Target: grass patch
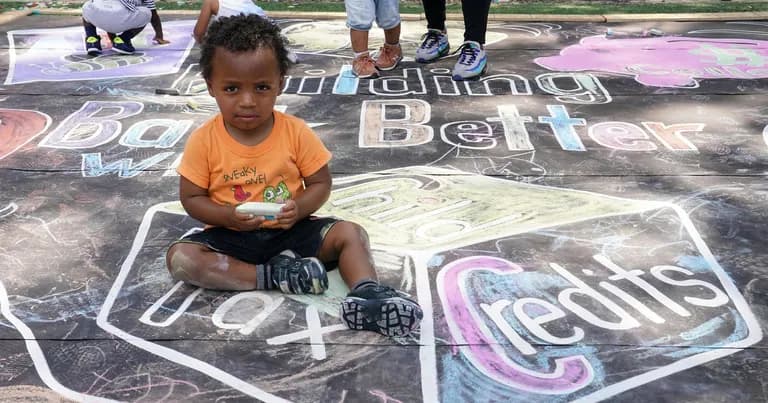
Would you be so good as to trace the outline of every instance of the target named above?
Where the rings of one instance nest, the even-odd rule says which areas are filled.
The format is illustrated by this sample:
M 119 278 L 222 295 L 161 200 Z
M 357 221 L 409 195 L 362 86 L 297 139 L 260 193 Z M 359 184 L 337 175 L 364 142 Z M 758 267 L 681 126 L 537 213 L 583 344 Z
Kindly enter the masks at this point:
M 690 2 L 676 3 L 625 3 L 621 4 L 596 2 L 536 1 L 521 3 L 492 3 L 491 14 L 543 14 L 547 15 L 558 14 L 587 15 L 614 14 L 681 13 L 751 12 L 768 11 L 768 1 L 756 2 L 719 2 L 697 3 Z M 344 12 L 343 1 L 260 1 L 256 0 L 257 4 L 267 11 L 328 12 Z M 79 2 L 48 2 L 40 1 L 40 5 L 34 2 L 10 1 L 0 1 L 0 12 L 19 9 L 41 7 L 51 8 L 76 9 L 83 5 Z M 199 10 L 202 1 L 188 1 L 156 0 L 159 10 Z M 424 13 L 420 2 L 405 1 L 400 4 L 401 14 L 415 14 Z M 461 4 L 448 4 L 446 12 L 461 14 Z

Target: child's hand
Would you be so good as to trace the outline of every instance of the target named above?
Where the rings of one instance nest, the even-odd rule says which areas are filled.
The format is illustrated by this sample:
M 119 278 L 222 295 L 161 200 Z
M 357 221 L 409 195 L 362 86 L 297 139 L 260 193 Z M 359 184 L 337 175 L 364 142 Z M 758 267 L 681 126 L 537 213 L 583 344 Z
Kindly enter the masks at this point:
M 252 231 L 260 228 L 263 223 L 264 223 L 265 219 L 263 216 L 258 216 L 251 214 L 246 214 L 237 212 L 233 207 L 232 210 L 232 223 L 231 228 L 241 231 Z
M 284 229 L 289 229 L 296 223 L 299 216 L 299 211 L 298 206 L 295 201 L 290 199 L 286 201 L 280 212 L 277 216 L 278 227 Z
M 152 41 L 154 44 L 161 45 L 169 44 L 170 42 L 171 41 L 162 38 L 154 37 Z

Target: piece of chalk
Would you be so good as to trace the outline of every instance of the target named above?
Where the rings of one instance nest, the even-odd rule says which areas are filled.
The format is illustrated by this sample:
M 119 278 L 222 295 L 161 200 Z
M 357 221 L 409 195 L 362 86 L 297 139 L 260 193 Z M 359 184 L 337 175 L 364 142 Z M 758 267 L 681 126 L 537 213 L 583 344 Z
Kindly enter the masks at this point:
M 156 88 L 155 90 L 155 94 L 166 95 L 180 95 L 180 91 L 174 88 Z

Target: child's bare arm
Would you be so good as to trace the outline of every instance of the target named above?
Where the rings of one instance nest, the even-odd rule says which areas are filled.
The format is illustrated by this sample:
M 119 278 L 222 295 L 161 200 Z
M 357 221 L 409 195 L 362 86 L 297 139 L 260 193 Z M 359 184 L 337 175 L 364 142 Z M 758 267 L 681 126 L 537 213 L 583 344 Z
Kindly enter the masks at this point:
M 199 187 L 184 177 L 180 175 L 180 200 L 184 208 L 190 216 L 209 225 L 227 227 L 242 231 L 249 231 L 258 229 L 264 220 L 263 217 L 237 213 L 234 206 L 226 206 L 216 203 L 210 199 L 207 189 Z
M 218 5 L 218 0 L 204 0 L 193 31 L 193 36 L 198 43 L 201 43 L 204 36 L 208 27 L 210 20 L 213 14 L 217 13 L 218 10 L 213 8 Z
M 325 165 L 314 174 L 304 178 L 305 190 L 299 197 L 294 200 L 287 201 L 285 206 L 277 217 L 280 228 L 290 228 L 298 221 L 307 217 L 317 211 L 329 199 L 332 183 L 332 179 L 328 165 Z
M 151 19 L 150 21 L 155 33 L 153 41 L 158 44 L 167 44 L 171 42 L 164 39 L 164 37 L 161 20 L 158 13 L 156 9 L 151 9 Z

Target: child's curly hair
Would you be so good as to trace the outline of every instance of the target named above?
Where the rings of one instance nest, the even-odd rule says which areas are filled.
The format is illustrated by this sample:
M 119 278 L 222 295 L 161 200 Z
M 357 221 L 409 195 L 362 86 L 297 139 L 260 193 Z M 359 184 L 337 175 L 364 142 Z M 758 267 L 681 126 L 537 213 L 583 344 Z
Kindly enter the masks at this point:
M 286 42 L 280 32 L 280 28 L 273 22 L 255 14 L 240 14 L 235 16 L 219 18 L 210 25 L 202 41 L 200 64 L 203 76 L 206 80 L 210 79 L 212 72 L 212 61 L 216 48 L 220 47 L 231 52 L 243 52 L 266 48 L 274 50 L 280 72 L 282 76 L 287 74 L 290 64 Z

